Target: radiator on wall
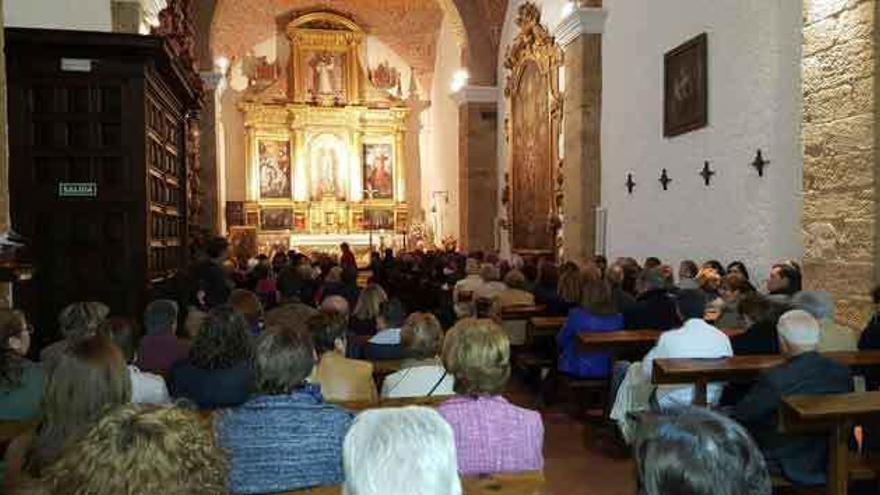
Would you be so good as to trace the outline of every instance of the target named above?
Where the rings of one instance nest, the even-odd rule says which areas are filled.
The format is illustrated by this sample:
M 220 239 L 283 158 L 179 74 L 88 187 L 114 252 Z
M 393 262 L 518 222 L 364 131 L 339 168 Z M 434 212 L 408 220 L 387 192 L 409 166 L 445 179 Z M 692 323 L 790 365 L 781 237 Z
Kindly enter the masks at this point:
M 608 213 L 606 208 L 600 207 L 595 207 L 595 254 L 600 255 L 607 256 L 606 250 L 607 250 L 606 240 L 607 226 L 607 217 Z

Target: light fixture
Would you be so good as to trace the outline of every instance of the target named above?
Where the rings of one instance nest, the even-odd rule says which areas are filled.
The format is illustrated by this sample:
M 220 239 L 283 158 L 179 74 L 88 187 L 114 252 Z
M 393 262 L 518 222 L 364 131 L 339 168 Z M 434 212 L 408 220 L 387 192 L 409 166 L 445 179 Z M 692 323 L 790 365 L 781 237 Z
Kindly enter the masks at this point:
M 465 69 L 459 69 L 454 73 L 452 78 L 451 89 L 453 93 L 457 92 L 466 86 L 469 80 L 469 72 Z

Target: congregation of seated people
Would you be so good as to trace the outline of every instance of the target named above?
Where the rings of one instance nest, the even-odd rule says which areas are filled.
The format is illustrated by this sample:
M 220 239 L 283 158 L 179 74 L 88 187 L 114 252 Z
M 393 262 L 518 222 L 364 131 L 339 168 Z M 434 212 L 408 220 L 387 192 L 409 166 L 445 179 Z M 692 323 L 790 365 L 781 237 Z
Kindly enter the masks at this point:
M 682 261 L 676 270 L 657 259 L 620 258 L 609 264 L 602 256 L 579 263 L 513 256 L 509 261 L 487 253 L 427 252 L 374 254 L 361 278 L 351 249 L 344 245 L 341 258 L 290 251 L 247 259 L 231 259 L 226 240 L 212 239 L 188 276 L 191 293 L 168 291 L 148 304 L 142 315 L 115 315 L 101 302 L 73 302 L 58 314 L 59 340 L 39 351 L 30 345 L 33 329 L 21 311 L 0 310 L 0 421 L 31 423 L 4 447 L 4 493 L 174 494 L 277 493 L 338 484 L 349 494 L 462 494 L 462 477 L 501 473 L 540 472 L 544 467 L 544 424 L 540 412 L 519 406 L 506 397 L 520 345 L 514 346 L 503 316 L 513 308 L 565 319 L 552 342 L 556 368 L 547 372 L 574 380 L 608 380 L 611 391 L 608 409 L 635 458 L 642 492 L 654 495 L 681 493 L 769 494 L 771 474 L 800 485 L 826 484 L 828 449 L 823 437 L 780 434 L 777 417 L 782 398 L 795 394 L 832 394 L 853 391 L 851 372 L 822 353 L 880 348 L 880 309 L 861 334 L 834 322 L 834 303 L 826 293 L 803 291 L 800 267 L 791 260 L 771 266 L 764 284 L 753 282 L 744 262 Z M 785 361 L 749 383 L 709 384 L 706 402 L 718 412 L 693 407 L 694 386 L 651 384 L 656 360 L 675 358 L 719 358 L 742 355 L 782 355 Z M 624 361 L 607 352 L 584 352 L 577 347 L 579 334 L 658 329 L 664 333 L 638 362 Z M 431 407 L 381 408 L 384 400 L 439 398 Z M 868 388 L 877 389 L 880 378 L 868 375 Z M 880 308 L 879 289 L 872 296 Z

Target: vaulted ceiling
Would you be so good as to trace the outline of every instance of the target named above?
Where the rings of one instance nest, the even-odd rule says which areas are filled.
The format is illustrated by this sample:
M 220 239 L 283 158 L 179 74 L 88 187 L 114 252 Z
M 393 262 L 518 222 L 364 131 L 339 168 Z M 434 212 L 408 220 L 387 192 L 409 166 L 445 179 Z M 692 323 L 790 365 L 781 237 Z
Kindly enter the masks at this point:
M 437 38 L 444 16 L 447 15 L 465 50 L 465 58 L 481 84 L 492 83 L 482 80 L 493 76 L 499 38 L 508 0 L 214 0 L 216 4 L 210 16 L 210 51 L 214 56 L 223 55 L 232 58 L 242 57 L 253 47 L 271 37 L 269 30 L 277 29 L 280 21 L 292 19 L 296 14 L 322 10 L 331 10 L 351 18 L 369 33 L 375 35 L 411 65 L 422 81 L 430 81 L 434 68 Z

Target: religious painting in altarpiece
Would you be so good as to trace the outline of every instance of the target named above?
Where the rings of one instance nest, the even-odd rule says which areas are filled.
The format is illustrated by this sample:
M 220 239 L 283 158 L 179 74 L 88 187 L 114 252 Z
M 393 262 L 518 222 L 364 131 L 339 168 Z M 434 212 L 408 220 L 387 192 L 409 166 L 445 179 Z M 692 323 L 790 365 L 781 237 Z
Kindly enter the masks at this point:
M 392 142 L 384 143 L 364 143 L 363 148 L 363 171 L 365 199 L 372 200 L 389 200 L 393 198 L 393 173 L 394 155 Z
M 288 140 L 262 138 L 257 140 L 256 148 L 260 179 L 260 197 L 267 199 L 286 199 L 291 197 L 290 144 Z
M 558 86 L 558 74 L 562 61 L 562 52 L 541 22 L 539 8 L 528 2 L 519 7 L 517 22 L 520 32 L 509 47 L 505 60 L 508 76 L 505 92 L 508 115 L 506 134 L 509 150 L 506 176 L 511 183 L 505 189 L 509 192 L 504 199 L 508 216 L 502 224 L 509 230 L 512 251 L 523 254 L 552 254 L 556 252 L 561 200 L 562 177 L 559 171 L 559 136 L 561 121 L 561 98 Z

